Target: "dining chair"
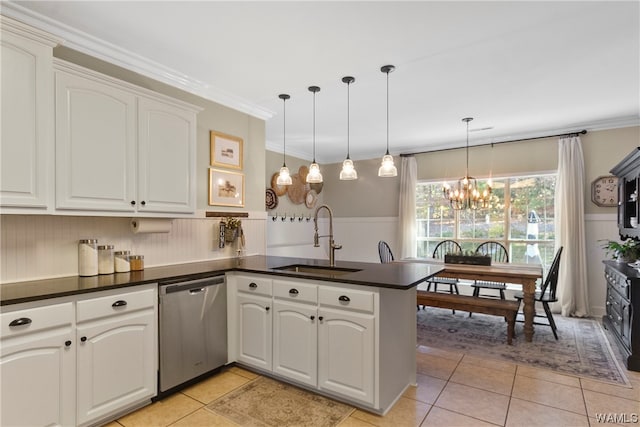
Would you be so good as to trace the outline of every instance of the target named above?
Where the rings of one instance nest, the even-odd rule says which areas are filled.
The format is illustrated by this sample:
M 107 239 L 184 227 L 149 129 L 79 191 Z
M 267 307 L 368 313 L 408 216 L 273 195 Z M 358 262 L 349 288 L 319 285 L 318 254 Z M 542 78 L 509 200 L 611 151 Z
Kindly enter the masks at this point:
M 444 259 L 445 254 L 462 254 L 462 247 L 456 241 L 450 240 L 444 240 L 435 246 L 432 258 L 437 259 Z M 459 294 L 458 284 L 460 279 L 448 277 L 436 276 L 427 280 L 427 291 L 431 291 L 431 287 L 433 284 L 433 292 L 438 292 L 438 285 L 444 285 L 449 287 L 448 292 L 452 294 L 454 293 Z M 455 315 L 455 310 L 452 311 Z
M 389 263 L 395 260 L 392 252 L 389 246 L 386 242 L 382 240 L 378 242 L 378 251 L 381 263 Z
M 474 297 L 485 297 L 505 299 L 505 295 L 506 283 L 502 282 L 479 280 L 475 280 L 472 285 Z M 483 255 L 491 257 L 492 262 L 509 262 L 509 257 L 507 249 L 500 243 L 495 241 L 487 241 L 480 244 L 476 249 L 475 253 L 478 255 Z M 481 294 L 481 289 L 490 290 L 495 290 L 499 291 L 499 295 L 485 293 Z M 469 317 L 473 314 L 470 312 Z
M 556 340 L 558 340 L 557 329 L 554 319 L 549 306 L 549 303 L 556 302 L 558 301 L 556 294 L 559 272 L 560 260 L 563 249 L 562 245 L 556 253 L 549 270 L 540 290 L 535 292 L 534 300 L 541 303 L 544 309 L 548 323 L 533 323 L 539 325 L 550 326 Z M 514 296 L 520 303 L 523 298 L 523 292 L 518 292 Z M 544 317 L 541 315 L 536 315 L 536 317 Z

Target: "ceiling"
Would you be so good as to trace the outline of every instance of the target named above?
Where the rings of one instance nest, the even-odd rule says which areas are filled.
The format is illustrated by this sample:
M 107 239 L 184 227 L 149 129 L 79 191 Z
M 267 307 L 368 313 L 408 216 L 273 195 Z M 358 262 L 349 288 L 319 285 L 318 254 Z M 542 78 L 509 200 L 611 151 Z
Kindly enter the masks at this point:
M 285 92 L 292 96 L 286 103 L 286 153 L 308 159 L 312 158 L 313 122 L 313 94 L 306 89 L 312 84 L 322 88 L 316 95 L 316 158 L 321 163 L 342 161 L 347 152 L 347 85 L 341 82 L 343 75 L 356 77 L 350 88 L 350 154 L 353 159 L 374 158 L 384 154 L 386 141 L 386 75 L 379 70 L 386 63 L 397 67 L 389 76 L 389 145 L 392 154 L 465 146 L 465 125 L 460 119 L 471 115 L 470 145 L 586 129 L 593 130 L 640 124 L 640 10 L 638 1 L 499 2 L 421 1 L 220 2 L 214 1 L 77 1 L 15 2 L 2 2 L 2 12 L 63 37 L 65 45 L 266 120 L 267 149 L 281 152 L 283 144 L 283 103 L 277 95 Z

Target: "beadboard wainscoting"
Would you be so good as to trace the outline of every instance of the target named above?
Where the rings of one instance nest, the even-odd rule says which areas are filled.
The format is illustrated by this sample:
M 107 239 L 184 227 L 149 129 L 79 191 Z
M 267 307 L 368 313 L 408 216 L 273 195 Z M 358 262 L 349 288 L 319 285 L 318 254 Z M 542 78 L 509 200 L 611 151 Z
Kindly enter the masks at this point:
M 237 255 L 238 243 L 226 244 L 225 248 L 218 248 L 219 218 L 172 219 L 170 233 L 133 234 L 130 224 L 131 218 L 30 215 L 1 215 L 0 220 L 1 236 L 0 283 L 13 282 L 78 275 L 78 239 L 97 238 L 99 244 L 113 244 L 116 250 L 130 250 L 132 254 L 144 255 L 145 267 L 149 267 L 233 257 Z M 264 255 L 266 251 L 265 242 L 265 212 L 257 212 L 242 220 L 246 246 L 242 255 Z

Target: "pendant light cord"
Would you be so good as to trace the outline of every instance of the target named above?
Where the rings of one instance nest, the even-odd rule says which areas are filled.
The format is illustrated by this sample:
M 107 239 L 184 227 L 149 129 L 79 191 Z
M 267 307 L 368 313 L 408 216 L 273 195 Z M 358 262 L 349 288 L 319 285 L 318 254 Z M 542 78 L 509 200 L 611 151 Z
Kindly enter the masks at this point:
M 386 82 L 386 92 L 387 97 L 386 110 L 386 155 L 389 155 L 389 74 L 390 70 L 386 72 L 387 81 Z
M 286 98 L 283 98 L 283 166 L 286 166 Z
M 313 163 L 316 163 L 315 154 L 315 138 L 316 118 L 316 91 L 313 91 Z
M 347 83 L 347 137 L 347 148 L 348 146 L 347 155 L 347 159 L 351 158 L 350 157 L 350 92 L 349 88 L 351 83 L 349 80 Z

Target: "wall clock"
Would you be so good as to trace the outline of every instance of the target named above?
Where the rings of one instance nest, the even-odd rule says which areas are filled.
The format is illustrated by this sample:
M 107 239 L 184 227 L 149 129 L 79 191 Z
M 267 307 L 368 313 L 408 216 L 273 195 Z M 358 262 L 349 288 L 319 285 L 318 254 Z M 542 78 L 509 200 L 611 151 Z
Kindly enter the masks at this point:
M 614 176 L 600 176 L 591 183 L 591 190 L 592 188 L 591 196 L 593 203 L 599 206 L 607 207 L 616 206 L 618 205 L 618 177 Z

